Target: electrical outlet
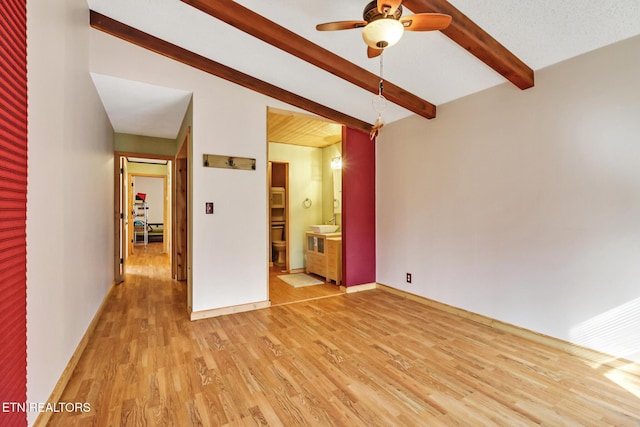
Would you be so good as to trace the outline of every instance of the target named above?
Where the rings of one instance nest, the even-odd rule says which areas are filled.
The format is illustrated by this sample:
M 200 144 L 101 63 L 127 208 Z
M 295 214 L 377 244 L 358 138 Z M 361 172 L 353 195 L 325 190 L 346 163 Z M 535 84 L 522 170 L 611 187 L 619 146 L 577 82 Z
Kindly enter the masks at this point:
M 408 283 L 412 283 L 412 274 L 410 273 L 406 273 L 406 282 Z

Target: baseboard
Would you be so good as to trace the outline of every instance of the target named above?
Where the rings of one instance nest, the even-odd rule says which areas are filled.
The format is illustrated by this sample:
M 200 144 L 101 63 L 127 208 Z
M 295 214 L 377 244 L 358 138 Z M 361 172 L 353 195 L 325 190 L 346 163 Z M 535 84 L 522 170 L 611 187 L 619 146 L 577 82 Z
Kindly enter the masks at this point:
M 363 284 L 351 286 L 346 287 L 346 291 L 345 291 L 347 294 L 364 291 L 376 289 L 378 286 L 378 284 L 374 282 L 372 283 Z
M 102 315 L 105 306 L 116 284 L 112 283 L 97 311 L 65 368 L 48 399 L 47 403 L 55 404 L 60 401 L 62 395 L 81 357 L 89 341 L 93 336 L 96 327 Z M 35 427 L 46 427 L 53 412 L 49 411 L 40 412 L 40 413 L 33 425 Z
M 517 326 L 478 314 L 427 298 L 381 284 L 377 284 L 377 288 L 436 309 L 447 312 L 466 319 L 482 324 L 489 327 L 521 337 L 579 357 L 587 361 L 595 368 L 603 366 L 619 370 L 640 376 L 640 364 L 591 349 L 557 338 L 546 335 Z
M 190 317 L 191 321 L 198 320 L 215 317 L 223 315 L 238 313 L 260 309 L 267 308 L 271 305 L 270 301 L 262 301 L 258 302 L 225 307 L 214 309 L 198 311 L 191 312 Z
M 292 269 L 288 272 L 291 274 L 305 273 L 306 272 L 305 268 L 298 268 L 296 269 Z

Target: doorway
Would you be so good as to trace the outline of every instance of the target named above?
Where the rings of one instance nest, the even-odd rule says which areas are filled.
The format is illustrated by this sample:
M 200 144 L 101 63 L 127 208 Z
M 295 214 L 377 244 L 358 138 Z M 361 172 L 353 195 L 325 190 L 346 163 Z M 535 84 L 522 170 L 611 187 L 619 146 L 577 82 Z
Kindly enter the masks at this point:
M 342 126 L 312 115 L 269 108 L 267 122 L 268 178 L 268 226 L 270 231 L 269 248 L 269 297 L 271 306 L 340 294 L 344 291 L 339 278 L 329 277 L 328 270 L 314 272 L 307 263 L 308 252 L 307 235 L 311 225 L 332 223 L 339 228 L 341 224 L 341 212 L 336 213 L 342 204 L 341 187 L 338 192 L 333 184 L 334 173 L 330 168 L 331 160 L 340 157 L 342 146 Z M 277 250 L 278 242 L 284 249 L 284 257 L 278 260 L 278 254 L 283 254 L 283 250 Z M 331 237 L 341 240 L 341 229 Z M 342 253 L 340 249 L 334 257 L 341 261 Z M 283 204 L 273 202 L 278 200 L 283 200 Z M 283 237 L 285 241 L 279 241 L 279 236 Z
M 129 221 L 128 235 L 132 236 L 129 240 L 129 253 L 133 254 L 138 247 L 146 248 L 150 243 L 162 243 L 158 246 L 163 253 L 169 253 L 170 243 L 169 239 L 170 231 L 170 208 L 171 204 L 167 187 L 168 175 L 129 173 L 129 180 L 131 187 L 128 199 L 128 210 L 132 216 Z
M 172 161 L 166 158 L 142 157 L 131 156 L 126 153 L 116 153 L 117 162 L 115 199 L 114 203 L 116 214 L 115 252 L 116 282 L 121 283 L 124 279 L 126 272 L 127 258 L 133 254 L 137 248 L 145 247 L 149 242 L 156 243 L 162 253 L 171 253 L 172 221 L 171 209 L 172 203 L 171 191 Z
M 269 219 L 271 226 L 270 239 L 269 243 L 271 250 L 269 254 L 270 258 L 270 266 L 276 269 L 280 269 L 282 273 L 289 273 L 290 269 L 289 230 L 289 214 L 288 185 L 289 167 L 288 163 L 278 162 L 269 162 L 268 168 L 269 174 L 270 189 L 269 200 L 270 207 L 269 212 Z

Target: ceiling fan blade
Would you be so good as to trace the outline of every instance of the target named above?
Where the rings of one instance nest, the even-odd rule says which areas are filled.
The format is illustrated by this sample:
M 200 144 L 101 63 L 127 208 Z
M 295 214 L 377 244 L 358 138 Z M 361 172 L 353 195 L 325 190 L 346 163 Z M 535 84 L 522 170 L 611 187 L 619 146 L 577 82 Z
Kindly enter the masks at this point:
M 373 58 L 378 56 L 382 54 L 383 50 L 384 49 L 378 49 L 370 47 L 368 47 L 367 50 L 367 54 L 368 58 Z
M 403 0 L 377 0 L 377 7 L 379 12 L 381 13 L 385 13 L 385 7 L 389 8 L 389 9 L 386 14 L 393 16 L 393 15 L 401 4 Z
M 405 26 L 405 30 L 414 31 L 429 31 L 446 29 L 450 24 L 452 19 L 449 15 L 434 13 L 422 13 L 418 14 L 410 15 L 400 18 L 400 22 Z
M 363 27 L 367 25 L 367 21 L 339 21 L 335 22 L 331 22 L 316 25 L 316 30 L 321 31 L 328 31 L 343 30 L 359 28 Z

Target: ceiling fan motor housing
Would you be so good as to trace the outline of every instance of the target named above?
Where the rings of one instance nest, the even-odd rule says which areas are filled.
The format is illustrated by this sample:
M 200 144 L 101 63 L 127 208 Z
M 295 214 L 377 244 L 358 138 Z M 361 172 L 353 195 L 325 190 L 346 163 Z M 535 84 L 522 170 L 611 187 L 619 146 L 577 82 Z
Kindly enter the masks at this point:
M 397 8 L 395 12 L 392 16 L 385 16 L 385 14 L 379 12 L 377 5 L 378 2 L 375 0 L 365 6 L 363 13 L 363 19 L 368 22 L 370 22 L 387 17 L 399 20 L 402 14 L 402 7 L 400 4 Z

